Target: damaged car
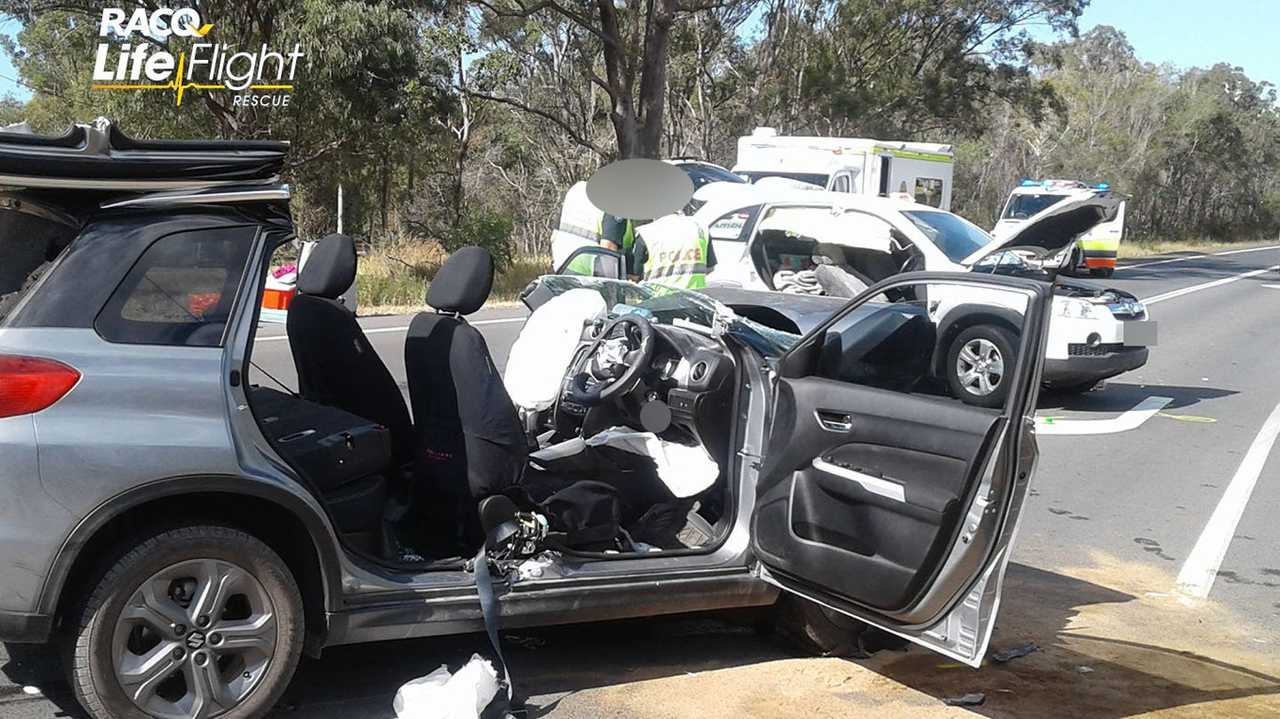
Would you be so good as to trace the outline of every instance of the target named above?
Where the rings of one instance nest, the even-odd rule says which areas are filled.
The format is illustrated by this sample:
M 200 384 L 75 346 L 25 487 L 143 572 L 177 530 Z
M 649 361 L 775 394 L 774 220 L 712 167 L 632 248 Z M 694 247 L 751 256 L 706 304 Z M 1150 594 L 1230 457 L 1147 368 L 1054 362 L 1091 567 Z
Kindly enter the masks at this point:
M 1157 327 L 1144 304 L 1127 291 L 1059 278 L 1076 238 L 1115 214 L 1124 199 L 1110 192 L 1079 192 L 1039 212 L 1013 231 L 997 239 L 954 213 L 905 200 L 821 192 L 802 192 L 718 184 L 699 190 L 704 202 L 693 216 L 708 229 L 720 263 L 708 277 L 708 285 L 774 291 L 794 295 L 856 296 L 875 283 L 902 273 L 920 270 L 976 273 L 1024 277 L 1052 284 L 1055 297 L 1046 353 L 1045 384 L 1060 391 L 1086 391 L 1101 381 L 1146 365 L 1150 347 L 1156 344 Z M 998 406 L 1002 401 L 1001 371 L 1012 347 L 1010 322 L 991 314 L 976 329 L 962 328 L 966 341 L 953 346 L 955 352 L 936 368 L 936 377 L 948 386 L 953 395 L 975 405 Z
M 990 638 L 1015 528 L 1038 455 L 1032 422 L 1053 298 L 1047 282 L 975 272 L 894 274 L 831 313 L 785 309 L 795 332 L 753 320 L 768 305 L 739 301 L 740 312 L 708 295 L 613 279 L 546 275 L 525 293 L 531 311 L 502 377 L 470 315 L 484 304 L 493 282 L 493 259 L 479 247 L 459 249 L 440 269 L 404 339 L 408 399 L 341 298 L 359 261 L 351 237 L 334 234 L 318 242 L 301 274 L 286 325 L 298 386 L 274 381 L 254 360 L 272 251 L 294 240 L 289 188 L 277 180 L 288 149 L 283 143 L 136 141 L 103 121 L 56 138 L 1 135 L 0 280 L 0 540 L 0 641 L 61 645 L 75 697 L 93 719 L 261 717 L 280 699 L 301 657 L 339 644 L 746 607 L 768 612 L 780 632 L 815 652 L 843 654 L 873 625 L 973 666 L 981 665 Z M 977 407 L 921 390 L 938 353 L 937 297 L 966 297 L 1012 321 L 1002 404 Z

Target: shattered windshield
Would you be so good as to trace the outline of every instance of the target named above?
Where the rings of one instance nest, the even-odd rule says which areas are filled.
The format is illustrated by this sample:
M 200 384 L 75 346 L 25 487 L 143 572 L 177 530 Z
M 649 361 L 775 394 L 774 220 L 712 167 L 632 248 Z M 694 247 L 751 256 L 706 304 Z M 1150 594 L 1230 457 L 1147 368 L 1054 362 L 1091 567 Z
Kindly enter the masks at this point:
M 541 284 L 555 296 L 579 287 L 599 292 L 612 312 L 638 311 L 648 316 L 651 321 L 658 324 L 683 326 L 713 334 L 729 334 L 767 356 L 777 356 L 785 352 L 799 339 L 798 335 L 777 330 L 739 316 L 730 308 L 706 295 L 694 291 L 678 289 L 655 283 L 560 275 L 552 275 L 541 278 Z

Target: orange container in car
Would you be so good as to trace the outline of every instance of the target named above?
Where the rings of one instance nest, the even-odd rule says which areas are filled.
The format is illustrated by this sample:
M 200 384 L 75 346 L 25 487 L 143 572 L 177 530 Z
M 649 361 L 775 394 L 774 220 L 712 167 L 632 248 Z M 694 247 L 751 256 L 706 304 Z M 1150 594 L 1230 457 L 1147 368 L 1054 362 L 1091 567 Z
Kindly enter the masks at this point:
M 274 289 L 269 287 L 264 290 L 263 300 L 262 305 L 264 309 L 287 310 L 290 302 L 297 293 L 296 288 L 282 289 Z

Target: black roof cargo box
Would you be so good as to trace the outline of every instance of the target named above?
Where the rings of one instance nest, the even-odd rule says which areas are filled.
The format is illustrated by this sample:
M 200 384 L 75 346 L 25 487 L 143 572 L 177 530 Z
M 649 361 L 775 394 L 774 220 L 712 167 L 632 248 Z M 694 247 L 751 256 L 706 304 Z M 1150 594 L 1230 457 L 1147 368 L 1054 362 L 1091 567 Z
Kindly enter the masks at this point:
M 76 125 L 59 137 L 40 136 L 21 129 L 0 131 L 0 186 L 13 187 L 115 191 L 151 191 L 243 183 L 278 181 L 289 146 L 288 142 L 266 141 L 141 140 L 130 138 L 104 118 L 100 118 L 91 125 Z

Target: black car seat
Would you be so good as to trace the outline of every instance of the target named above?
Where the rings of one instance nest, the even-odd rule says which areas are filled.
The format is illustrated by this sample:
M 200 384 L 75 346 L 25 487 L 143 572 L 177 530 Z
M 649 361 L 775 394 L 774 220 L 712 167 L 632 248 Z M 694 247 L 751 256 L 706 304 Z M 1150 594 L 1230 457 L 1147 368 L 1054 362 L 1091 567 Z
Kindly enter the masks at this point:
M 518 483 L 526 464 L 528 449 L 526 435 L 481 333 L 463 318 L 479 309 L 489 297 L 494 277 L 494 262 L 488 251 L 474 246 L 461 248 L 445 262 L 430 285 L 426 301 L 436 312 L 422 312 L 412 320 L 405 345 L 405 359 L 412 407 L 416 422 L 415 492 L 431 492 L 430 500 L 419 502 L 432 515 L 431 530 L 449 549 L 474 551 L 484 539 L 477 507 L 482 499 L 508 491 Z
M 348 235 L 332 234 L 319 241 L 299 275 L 297 286 L 300 293 L 290 304 L 285 326 L 299 380 L 299 392 L 304 399 L 338 408 L 387 427 L 391 432 L 393 454 L 399 466 L 412 460 L 413 427 L 404 398 L 394 378 L 371 346 L 356 320 L 355 314 L 337 299 L 351 286 L 355 279 L 357 258 L 354 242 Z

